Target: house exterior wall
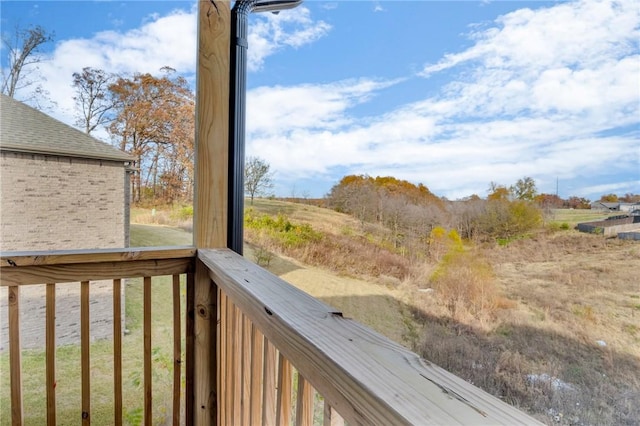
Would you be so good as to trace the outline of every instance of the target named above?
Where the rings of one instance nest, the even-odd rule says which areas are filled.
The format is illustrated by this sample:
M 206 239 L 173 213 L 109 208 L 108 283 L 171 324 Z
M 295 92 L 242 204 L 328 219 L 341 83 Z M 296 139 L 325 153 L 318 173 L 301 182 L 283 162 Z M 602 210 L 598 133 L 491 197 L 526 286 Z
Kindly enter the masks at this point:
M 120 162 L 1 151 L 0 156 L 0 250 L 5 251 L 24 251 L 111 248 L 125 247 L 127 222 L 126 175 L 124 164 Z M 20 290 L 21 339 L 23 348 L 35 348 L 44 347 L 45 304 L 44 285 L 22 286 Z M 56 285 L 56 338 L 59 345 L 78 343 L 80 330 L 79 295 L 79 282 Z M 112 282 L 91 282 L 90 293 L 90 331 L 92 340 L 111 337 L 113 324 L 112 297 Z M 0 289 L 0 352 L 8 348 L 7 302 L 7 287 Z
M 114 248 L 125 247 L 125 202 L 124 165 L 118 162 L 20 153 L 2 151 L 0 161 L 0 184 L 2 188 L 0 199 L 0 247 L 3 251 Z

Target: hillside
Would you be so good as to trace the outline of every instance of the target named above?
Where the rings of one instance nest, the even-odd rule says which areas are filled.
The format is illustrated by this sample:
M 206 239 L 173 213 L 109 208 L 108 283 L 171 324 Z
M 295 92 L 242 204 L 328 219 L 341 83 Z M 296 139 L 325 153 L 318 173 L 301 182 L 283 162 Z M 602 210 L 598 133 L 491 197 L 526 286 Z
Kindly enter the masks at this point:
M 257 199 L 249 214 L 259 226 L 245 229 L 248 241 L 244 256 L 262 263 L 275 274 L 395 340 L 422 354 L 426 358 L 551 424 L 634 424 L 640 416 L 640 287 L 636 272 L 640 264 L 640 244 L 607 239 L 570 230 L 542 231 L 502 246 L 488 244 L 472 247 L 465 245 L 459 256 L 423 259 L 413 259 L 385 243 L 388 230 L 334 211 L 309 205 Z M 282 239 L 282 232 L 264 226 L 269 223 L 283 225 L 297 236 L 310 235 L 314 241 Z M 438 287 L 434 277 L 445 275 L 448 287 Z M 561 222 L 573 221 L 570 213 L 562 211 Z M 266 216 L 278 219 L 271 222 L 264 220 Z M 450 294 L 464 295 L 454 300 Z

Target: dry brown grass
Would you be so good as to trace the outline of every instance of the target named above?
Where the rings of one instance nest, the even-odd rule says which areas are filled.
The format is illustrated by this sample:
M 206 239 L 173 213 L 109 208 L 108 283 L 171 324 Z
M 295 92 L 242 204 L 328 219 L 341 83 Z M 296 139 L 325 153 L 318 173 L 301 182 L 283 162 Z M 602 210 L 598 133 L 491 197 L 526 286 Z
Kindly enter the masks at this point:
M 288 252 L 263 240 L 257 242 L 276 254 L 268 267 L 271 271 L 381 332 L 421 353 L 424 357 L 512 404 L 522 408 L 547 424 L 639 425 L 640 408 L 640 244 L 569 231 L 554 233 L 542 232 L 530 238 L 514 241 L 503 247 L 492 245 L 477 248 L 474 258 L 491 267 L 492 275 L 484 282 L 494 287 L 495 293 L 491 303 L 479 309 L 457 309 L 454 316 L 445 297 L 435 289 L 431 278 L 439 265 L 426 260 L 412 261 L 382 246 L 386 230 L 362 224 L 350 217 L 317 207 L 257 199 L 255 209 L 261 213 L 284 214 L 293 222 L 308 224 L 325 235 L 315 246 L 300 246 Z M 467 270 L 468 280 L 474 279 L 472 270 Z M 461 280 L 465 273 L 451 275 Z
M 534 238 L 517 241 L 505 247 L 485 247 L 484 256 L 494 267 L 497 283 L 503 294 L 510 302 L 498 309 L 492 321 L 482 322 L 472 317 L 453 318 L 441 305 L 434 293 L 414 293 L 414 313 L 424 324 L 424 342 L 420 350 L 425 357 L 486 390 L 528 411 L 548 424 L 593 424 L 602 425 L 637 424 L 640 416 L 640 282 L 636 277 L 640 266 L 640 245 L 570 231 L 560 234 L 540 234 Z

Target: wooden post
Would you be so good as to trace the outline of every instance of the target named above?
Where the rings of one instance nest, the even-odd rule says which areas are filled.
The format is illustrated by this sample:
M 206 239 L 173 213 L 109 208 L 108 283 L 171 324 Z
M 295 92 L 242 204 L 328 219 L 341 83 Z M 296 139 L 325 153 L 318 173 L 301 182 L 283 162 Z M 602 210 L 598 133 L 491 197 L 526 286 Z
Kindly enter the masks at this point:
M 56 401 L 55 397 L 56 377 L 56 373 L 55 369 L 56 363 L 55 313 L 55 283 L 48 283 L 46 286 L 46 317 L 45 328 L 46 332 L 45 336 L 46 348 L 46 387 L 47 409 L 47 425 L 56 425 Z
M 227 237 L 229 91 L 230 1 L 200 0 L 198 15 L 198 44 L 196 98 L 195 179 L 194 214 L 194 244 L 198 249 L 226 247 Z M 193 298 L 193 313 L 187 316 L 194 319 L 193 354 L 194 373 L 193 418 L 198 425 L 218 424 L 216 379 L 217 307 L 217 288 L 210 280 L 207 269 L 201 262 L 196 261 L 194 287 L 187 290 Z
M 10 286 L 8 290 L 8 302 L 9 316 L 8 320 L 9 328 L 9 342 L 10 374 L 11 396 L 11 413 L 13 425 L 22 425 L 23 421 L 22 388 L 21 363 L 20 321 L 19 308 L 20 290 L 19 286 Z

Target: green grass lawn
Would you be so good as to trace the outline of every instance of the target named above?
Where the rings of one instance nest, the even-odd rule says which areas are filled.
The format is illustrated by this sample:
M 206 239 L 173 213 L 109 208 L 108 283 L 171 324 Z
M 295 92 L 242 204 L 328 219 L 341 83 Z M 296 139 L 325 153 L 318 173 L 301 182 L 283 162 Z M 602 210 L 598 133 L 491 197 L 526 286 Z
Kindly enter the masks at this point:
M 612 214 L 589 210 L 577 209 L 554 209 L 550 218 L 551 222 L 560 225 L 563 223 L 567 223 L 571 227 L 575 227 L 578 223 L 602 220 L 614 214 Z M 620 214 L 620 211 L 615 213 Z
M 171 277 L 157 277 L 152 279 L 152 324 L 153 396 L 154 424 L 164 423 L 171 415 L 171 399 L 173 367 L 172 363 L 173 341 Z M 142 312 L 143 299 L 141 279 L 127 280 L 125 291 L 126 328 L 130 331 L 123 339 L 123 381 L 124 419 L 126 424 L 140 424 L 143 411 L 143 345 Z M 81 420 L 80 345 L 59 346 L 56 351 L 56 376 L 57 424 L 62 425 L 78 425 Z M 113 344 L 109 339 L 91 343 L 91 422 L 97 425 L 113 425 Z M 23 402 L 26 425 L 40 425 L 46 423 L 45 354 L 43 350 L 25 350 L 22 355 Z M 178 229 L 145 225 L 131 225 L 131 246 L 153 246 L 190 245 L 192 238 L 190 233 Z M 0 355 L 0 425 L 11 424 L 10 407 L 9 359 L 6 352 Z M 181 305 L 184 314 L 185 283 L 182 278 Z M 182 326 L 182 336 L 184 336 L 184 320 Z

